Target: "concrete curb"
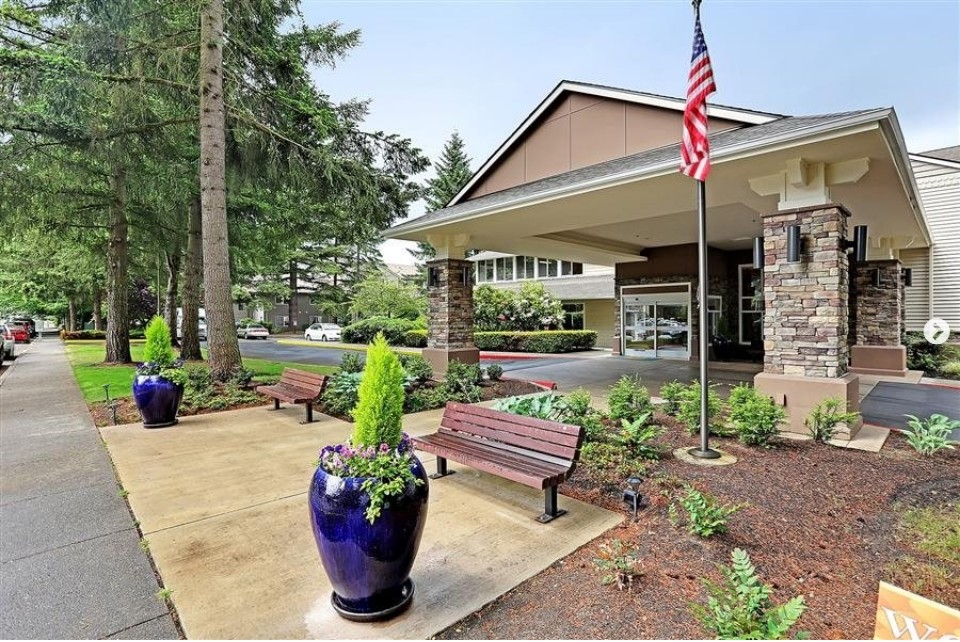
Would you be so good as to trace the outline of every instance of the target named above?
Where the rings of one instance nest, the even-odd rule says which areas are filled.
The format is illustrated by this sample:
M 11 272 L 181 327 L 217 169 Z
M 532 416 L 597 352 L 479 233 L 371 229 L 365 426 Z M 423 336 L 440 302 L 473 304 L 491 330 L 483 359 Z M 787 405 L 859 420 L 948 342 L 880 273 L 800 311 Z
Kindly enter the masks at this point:
M 9 363 L 12 365 L 7 366 L 7 370 L 0 376 L 0 386 L 14 368 L 19 364 L 22 357 L 30 352 L 33 348 L 35 341 L 32 341 L 23 352 L 16 353 L 16 344 L 14 348 L 15 354 L 15 359 Z

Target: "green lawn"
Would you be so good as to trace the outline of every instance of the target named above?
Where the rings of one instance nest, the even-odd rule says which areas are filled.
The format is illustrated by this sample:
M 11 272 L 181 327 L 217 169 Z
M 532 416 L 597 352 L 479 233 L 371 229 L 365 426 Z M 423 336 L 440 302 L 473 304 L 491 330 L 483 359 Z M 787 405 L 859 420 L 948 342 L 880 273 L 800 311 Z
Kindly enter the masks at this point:
M 65 347 L 76 379 L 87 402 L 103 401 L 105 397 L 103 385 L 110 384 L 110 394 L 112 398 L 132 396 L 132 384 L 135 374 L 135 367 L 127 365 L 104 365 L 105 346 L 103 341 L 67 341 Z M 243 365 L 255 373 L 255 379 L 278 379 L 284 367 L 293 367 L 321 374 L 332 374 L 337 368 L 331 366 L 278 362 L 253 358 L 243 358 Z M 143 343 L 134 341 L 130 344 L 133 361 L 142 361 Z

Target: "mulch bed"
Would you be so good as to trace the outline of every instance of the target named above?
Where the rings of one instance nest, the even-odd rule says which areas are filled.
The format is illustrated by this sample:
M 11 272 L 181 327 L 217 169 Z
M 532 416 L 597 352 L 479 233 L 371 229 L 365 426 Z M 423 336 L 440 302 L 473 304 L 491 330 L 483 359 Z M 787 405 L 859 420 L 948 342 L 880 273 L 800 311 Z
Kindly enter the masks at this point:
M 717 563 L 729 564 L 730 551 L 737 546 L 748 551 L 763 582 L 774 586 L 777 604 L 802 593 L 809 607 L 797 626 L 815 639 L 873 639 L 878 582 L 891 579 L 891 566 L 906 554 L 921 560 L 928 559 L 897 537 L 897 515 L 907 508 L 960 501 L 960 450 L 948 451 L 926 459 L 914 453 L 899 434 L 892 434 L 880 454 L 842 449 L 806 441 L 782 440 L 771 450 L 749 448 L 729 439 L 715 439 L 713 444 L 740 458 L 733 466 L 711 468 L 686 464 L 667 455 L 640 487 L 647 499 L 636 523 L 629 520 L 440 634 L 445 639 L 513 638 L 532 639 L 700 639 L 711 636 L 690 613 L 689 604 L 707 601 L 701 578 L 720 580 Z M 750 504 L 731 518 L 728 533 L 703 540 L 671 525 L 666 514 L 670 501 L 659 492 L 679 478 L 728 502 Z M 602 584 L 593 562 L 598 545 L 611 538 L 638 544 L 644 573 L 630 594 Z M 561 489 L 563 494 L 624 513 L 619 490 L 597 486 L 582 466 Z M 960 607 L 960 568 L 954 568 L 951 584 L 925 596 L 953 607 Z M 697 440 L 675 426 L 660 439 L 671 448 L 697 445 Z M 910 589 L 900 565 L 900 585 Z M 553 526 L 563 529 L 562 519 Z

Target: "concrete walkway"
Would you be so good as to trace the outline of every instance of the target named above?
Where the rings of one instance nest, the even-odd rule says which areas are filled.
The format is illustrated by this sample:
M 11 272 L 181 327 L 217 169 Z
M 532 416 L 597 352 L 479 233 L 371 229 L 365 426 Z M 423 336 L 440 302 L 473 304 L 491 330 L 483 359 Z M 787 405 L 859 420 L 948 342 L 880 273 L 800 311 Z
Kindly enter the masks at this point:
M 116 483 L 109 456 L 88 413 L 60 342 L 52 337 L 37 342 L 19 356 L 0 384 L 0 639 L 118 638 L 123 639 L 159 639 L 179 637 L 167 607 L 156 597 L 159 587 L 148 559 L 139 546 L 139 536 L 130 513 Z

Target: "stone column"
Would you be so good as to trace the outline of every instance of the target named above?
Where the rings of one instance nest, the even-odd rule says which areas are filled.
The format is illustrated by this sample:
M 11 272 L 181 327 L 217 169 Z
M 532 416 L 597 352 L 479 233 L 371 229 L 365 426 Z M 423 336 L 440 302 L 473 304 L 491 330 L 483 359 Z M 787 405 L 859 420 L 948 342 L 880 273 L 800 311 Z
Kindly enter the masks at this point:
M 446 373 L 448 362 L 479 363 L 479 351 L 473 343 L 473 297 L 472 280 L 473 262 L 450 258 L 427 261 L 428 274 L 433 273 L 428 284 L 428 341 L 422 355 L 431 363 L 436 374 Z
M 870 260 L 854 266 L 852 316 L 854 326 L 851 335 L 854 343 L 851 347 L 851 370 L 860 374 L 906 376 L 906 348 L 901 345 L 904 314 L 904 297 L 902 267 L 899 259 Z
M 846 400 L 851 411 L 859 409 L 858 376 L 848 372 L 849 359 L 848 338 L 848 309 L 849 269 L 845 243 L 849 213 L 840 205 L 821 205 L 767 214 L 763 218 L 765 258 L 764 277 L 764 371 L 756 376 L 755 385 L 786 407 L 789 419 L 785 429 L 805 434 L 804 421 L 814 406 L 827 397 L 838 397 Z M 787 227 L 800 225 L 802 243 L 800 261 L 793 263 L 787 262 Z M 850 437 L 859 429 L 859 425 L 847 427 Z

